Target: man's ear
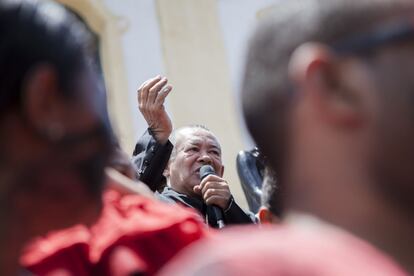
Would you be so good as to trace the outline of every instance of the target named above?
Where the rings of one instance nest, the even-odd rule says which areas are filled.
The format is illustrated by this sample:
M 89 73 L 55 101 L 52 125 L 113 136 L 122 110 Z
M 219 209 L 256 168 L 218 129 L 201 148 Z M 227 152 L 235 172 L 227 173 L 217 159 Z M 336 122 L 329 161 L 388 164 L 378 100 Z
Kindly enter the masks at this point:
M 55 139 L 62 137 L 64 133 L 63 125 L 61 121 L 62 103 L 61 94 L 59 90 L 58 80 L 56 72 L 51 65 L 39 65 L 29 71 L 25 79 L 22 90 L 22 106 L 24 114 L 31 124 L 39 130 Z
M 268 208 L 261 206 L 258 212 L 258 216 L 261 224 L 268 224 L 272 223 L 272 215 Z
M 297 91 L 302 94 L 301 96 L 309 99 L 323 119 L 331 123 L 349 126 L 354 126 L 359 122 L 361 113 L 358 92 L 352 86 L 346 76 L 349 72 L 350 66 L 345 66 L 343 62 L 335 55 L 329 47 L 320 43 L 309 42 L 300 46 L 293 52 L 288 68 L 290 78 L 296 87 Z
M 163 172 L 163 176 L 167 178 L 169 178 L 170 174 L 170 165 L 169 162 Z

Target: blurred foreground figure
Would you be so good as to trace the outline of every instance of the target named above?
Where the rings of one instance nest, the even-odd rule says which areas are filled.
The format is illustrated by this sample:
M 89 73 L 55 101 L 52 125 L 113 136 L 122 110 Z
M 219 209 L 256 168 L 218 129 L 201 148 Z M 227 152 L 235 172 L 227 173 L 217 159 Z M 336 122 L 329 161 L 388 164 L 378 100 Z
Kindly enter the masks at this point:
M 0 134 L 1 140 L 0 177 L 0 275 L 30 274 L 20 269 L 18 264 L 20 255 L 23 266 L 37 275 L 127 275 L 131 273 L 153 273 L 183 247 L 203 235 L 203 226 L 196 215 L 177 206 L 171 207 L 158 202 L 146 196 L 131 194 L 137 192 L 136 183 L 123 185 L 117 189 L 108 189 L 102 198 L 103 185 L 107 176 L 110 187 L 119 186 L 122 176 L 109 173 L 105 177 L 105 169 L 109 164 L 129 176 L 132 172 L 123 166 L 122 154 L 114 155 L 114 139 L 108 120 L 105 95 L 90 59 L 92 47 L 88 33 L 82 24 L 57 4 L 44 1 L 14 1 L 0 1 Z M 47 237 L 35 240 L 22 254 L 22 248 L 32 238 L 48 233 Z M 60 231 L 48 232 L 62 228 L 66 229 Z
M 79 222 L 90 224 L 98 217 L 101 207 L 101 192 L 104 180 L 104 170 L 112 148 L 111 139 L 112 135 L 105 107 L 105 95 L 97 84 L 96 77 L 88 59 L 89 37 L 83 26 L 57 6 L 51 3 L 30 1 L 0 1 L 0 138 L 1 142 L 0 183 L 0 275 L 15 275 L 19 273 L 18 262 L 21 247 L 32 237 L 43 234 L 47 231 L 70 226 Z
M 110 162 L 111 168 L 106 168 L 107 178 L 107 184 L 103 196 L 103 210 L 97 222 L 90 226 L 80 224 L 70 228 L 49 233 L 45 236 L 36 239 L 29 243 L 21 257 L 21 265 L 36 275 L 58 276 L 63 275 L 96 275 L 103 276 L 152 275 L 156 272 L 171 258 L 187 245 L 207 235 L 206 228 L 197 214 L 178 206 L 171 206 L 155 200 L 153 194 L 144 183 L 133 181 L 135 175 L 134 170 L 128 156 L 118 148 L 111 157 Z
M 413 198 L 414 190 L 414 101 L 414 2 L 406 0 L 305 0 L 301 1 L 286 1 L 278 6 L 273 17 L 259 27 L 253 37 L 248 55 L 242 96 L 244 116 L 250 132 L 276 172 L 286 191 L 284 206 L 286 213 L 285 225 L 260 231 L 249 229 L 232 230 L 213 241 L 199 245 L 166 271 L 165 275 L 406 275 L 414 273 L 414 202 Z
M 150 197 L 145 191 L 146 185 L 135 183 L 128 184 L 128 180 L 112 170 L 108 170 L 108 183 L 110 188 L 106 189 L 103 196 L 103 211 L 97 222 L 90 227 L 79 225 L 60 231 L 50 233 L 45 237 L 36 240 L 27 247 L 21 259 L 22 265 L 35 275 L 59 276 L 64 275 L 94 275 L 105 276 L 152 275 L 157 271 L 171 258 L 187 245 L 203 237 L 207 234 L 201 221 L 196 214 L 178 206 L 172 206 L 159 202 L 152 197 L 152 193 L 148 190 Z M 115 186 L 121 187 L 125 190 L 125 186 L 135 188 L 136 192 L 123 192 Z

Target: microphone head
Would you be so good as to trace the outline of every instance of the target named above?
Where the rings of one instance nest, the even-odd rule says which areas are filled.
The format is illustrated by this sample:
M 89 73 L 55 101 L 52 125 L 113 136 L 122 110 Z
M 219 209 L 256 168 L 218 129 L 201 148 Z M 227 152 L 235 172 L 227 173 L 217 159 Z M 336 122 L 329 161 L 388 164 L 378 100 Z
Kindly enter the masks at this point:
M 214 175 L 216 174 L 214 168 L 210 165 L 203 165 L 200 169 L 200 180 L 202 180 L 209 175 L 213 174 Z

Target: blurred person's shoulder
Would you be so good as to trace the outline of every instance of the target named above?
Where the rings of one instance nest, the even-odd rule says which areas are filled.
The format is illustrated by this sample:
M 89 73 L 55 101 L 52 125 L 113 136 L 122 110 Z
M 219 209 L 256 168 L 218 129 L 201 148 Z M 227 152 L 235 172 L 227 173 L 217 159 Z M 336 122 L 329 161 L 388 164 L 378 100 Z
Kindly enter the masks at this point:
M 120 275 L 129 275 L 138 271 L 145 272 L 148 276 L 154 273 L 180 251 L 188 245 L 202 238 L 209 236 L 206 228 L 198 214 L 192 210 L 173 204 L 167 204 L 145 196 L 132 194 L 126 195 L 121 195 L 115 191 L 107 191 L 104 196 L 105 207 L 101 220 L 91 228 L 92 235 L 90 257 L 94 264 L 94 274 L 99 275 L 111 275 L 116 271 Z
M 201 217 L 192 209 L 182 207 L 178 205 L 165 203 L 160 201 L 155 198 L 150 198 L 144 195 L 136 194 L 122 194 L 114 190 L 107 190 L 103 197 L 105 207 L 103 210 L 103 214 L 97 224 L 90 229 L 94 231 L 97 226 L 103 226 L 103 224 L 107 222 L 113 224 L 117 220 L 123 223 L 116 226 L 121 229 L 130 229 L 137 232 L 151 231 L 159 229 L 164 229 L 172 226 L 176 224 L 181 224 L 185 222 L 193 222 L 195 226 L 202 222 Z
M 160 275 L 245 275 L 336 275 L 408 275 L 389 257 L 378 249 L 364 241 L 338 228 L 332 227 L 308 227 L 284 225 L 270 225 L 259 228 L 252 226 L 234 227 L 221 232 L 210 239 L 199 242 L 183 251 L 166 267 L 161 271 Z
M 86 226 L 82 225 L 78 225 L 62 230 L 49 232 L 47 235 L 33 239 L 25 248 L 20 258 L 20 265 L 35 275 L 46 275 L 55 273 L 58 271 L 64 271 L 70 273 L 73 275 L 85 275 L 89 273 L 91 266 L 88 261 L 90 232 Z
M 156 271 L 178 252 L 189 244 L 208 235 L 207 230 L 197 213 L 184 207 L 164 203 L 144 195 L 136 194 L 124 194 L 112 189 L 107 189 L 103 196 L 103 208 L 102 213 L 98 221 L 90 227 L 80 225 L 59 231 L 53 232 L 44 237 L 36 239 L 26 249 L 21 259 L 22 265 L 34 273 L 42 275 L 59 270 L 69 272 L 75 275 L 80 275 L 94 273 L 101 275 L 110 275 L 115 271 L 129 269 L 125 274 L 140 271 L 150 274 Z

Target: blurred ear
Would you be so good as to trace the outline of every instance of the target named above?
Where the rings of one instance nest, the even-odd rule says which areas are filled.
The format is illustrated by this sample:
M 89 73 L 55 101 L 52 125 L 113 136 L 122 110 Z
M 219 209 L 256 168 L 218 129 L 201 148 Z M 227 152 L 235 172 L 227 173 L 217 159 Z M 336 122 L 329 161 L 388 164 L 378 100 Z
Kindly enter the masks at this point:
M 259 210 L 258 212 L 258 216 L 261 224 L 277 224 L 281 222 L 279 217 L 276 216 L 272 214 L 270 210 L 267 208 L 262 206 Z
M 22 105 L 23 111 L 30 123 L 39 130 L 51 136 L 56 136 L 50 138 L 60 138 L 58 136 L 62 136 L 64 131 L 61 116 L 63 101 L 60 94 L 57 74 L 53 67 L 45 64 L 43 65 L 39 65 L 32 69 L 26 76 L 22 89 Z
M 259 210 L 258 212 L 258 216 L 261 224 L 271 224 L 272 222 L 272 215 L 268 208 L 262 206 Z
M 166 167 L 163 172 L 163 176 L 167 178 L 170 176 L 170 163 L 169 161 Z
M 339 58 L 326 46 L 320 43 L 310 43 L 312 42 L 301 45 L 297 48 L 292 55 L 288 68 L 290 77 L 299 92 L 301 97 L 307 98 L 323 119 L 332 124 L 347 126 L 356 126 L 360 122 L 361 116 L 360 96 L 358 91 L 349 82 L 349 78 L 346 77 L 350 69 L 354 70 L 353 66 L 347 66 L 344 61 Z

